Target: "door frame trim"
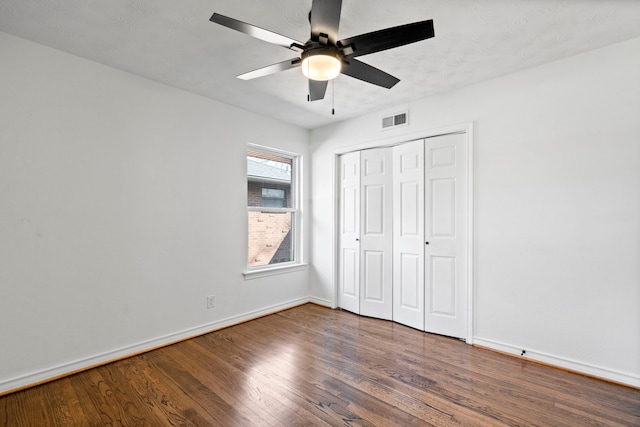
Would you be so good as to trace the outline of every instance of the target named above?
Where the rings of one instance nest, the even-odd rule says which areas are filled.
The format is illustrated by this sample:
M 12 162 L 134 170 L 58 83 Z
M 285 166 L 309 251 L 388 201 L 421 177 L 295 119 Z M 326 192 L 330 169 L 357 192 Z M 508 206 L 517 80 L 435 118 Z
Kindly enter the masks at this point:
M 333 231 L 332 236 L 334 292 L 331 308 L 338 308 L 338 274 L 339 252 L 338 248 L 339 240 L 339 201 L 340 191 L 339 166 L 340 156 L 350 152 L 397 145 L 419 139 L 424 139 L 451 134 L 463 133 L 467 134 L 467 170 L 468 188 L 467 192 L 468 220 L 467 225 L 468 229 L 467 250 L 468 261 L 467 278 L 467 335 L 465 340 L 467 344 L 473 344 L 474 317 L 475 261 L 475 197 L 476 193 L 475 186 L 475 146 L 474 121 L 465 123 L 427 130 L 402 134 L 390 137 L 360 143 L 333 150 L 333 171 L 332 175 L 333 183 Z

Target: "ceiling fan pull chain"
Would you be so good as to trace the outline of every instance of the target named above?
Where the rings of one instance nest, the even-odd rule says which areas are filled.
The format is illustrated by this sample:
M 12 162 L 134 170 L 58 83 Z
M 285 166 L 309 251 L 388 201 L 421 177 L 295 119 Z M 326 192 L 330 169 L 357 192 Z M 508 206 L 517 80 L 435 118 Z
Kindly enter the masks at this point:
M 331 81 L 332 93 L 332 115 L 335 115 L 335 79 Z

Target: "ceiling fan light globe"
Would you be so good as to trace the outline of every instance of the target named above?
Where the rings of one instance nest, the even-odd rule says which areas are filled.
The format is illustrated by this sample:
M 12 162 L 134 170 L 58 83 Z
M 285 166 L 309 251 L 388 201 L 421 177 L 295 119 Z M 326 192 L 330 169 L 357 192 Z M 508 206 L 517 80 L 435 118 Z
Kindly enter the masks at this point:
M 303 74 L 309 79 L 319 81 L 327 81 L 335 78 L 341 73 L 341 61 L 336 57 L 332 55 L 322 54 L 318 54 L 316 55 L 310 55 L 305 57 L 302 62 L 301 66 Z

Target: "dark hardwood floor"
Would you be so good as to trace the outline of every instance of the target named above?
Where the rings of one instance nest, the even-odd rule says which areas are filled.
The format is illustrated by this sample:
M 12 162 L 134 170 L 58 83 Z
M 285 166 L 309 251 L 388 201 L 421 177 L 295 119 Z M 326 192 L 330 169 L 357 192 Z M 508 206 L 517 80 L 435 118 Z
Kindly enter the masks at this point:
M 21 391 L 0 398 L 0 426 L 24 426 L 369 426 L 457 425 L 468 426 L 533 425 L 546 426 L 640 426 L 640 391 L 571 373 L 470 346 L 458 340 L 423 333 L 401 325 L 308 304 Z

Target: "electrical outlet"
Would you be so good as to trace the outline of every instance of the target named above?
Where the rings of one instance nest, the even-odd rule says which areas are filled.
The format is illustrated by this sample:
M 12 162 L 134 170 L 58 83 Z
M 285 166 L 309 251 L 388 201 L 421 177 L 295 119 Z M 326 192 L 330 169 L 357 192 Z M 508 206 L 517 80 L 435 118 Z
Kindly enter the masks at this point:
M 207 297 L 207 308 L 214 308 L 215 306 L 215 297 L 214 295 L 210 295 L 208 296 Z

